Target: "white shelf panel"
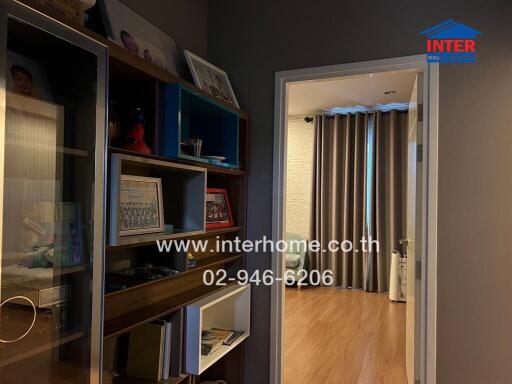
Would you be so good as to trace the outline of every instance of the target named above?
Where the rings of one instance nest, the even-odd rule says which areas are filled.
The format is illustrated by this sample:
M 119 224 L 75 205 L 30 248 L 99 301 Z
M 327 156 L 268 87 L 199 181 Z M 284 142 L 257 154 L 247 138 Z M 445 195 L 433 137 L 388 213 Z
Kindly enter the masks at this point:
M 201 356 L 201 373 L 203 372 L 224 356 L 240 344 L 249 337 L 249 334 L 244 334 L 237 339 L 231 346 L 222 345 L 214 352 L 207 356 Z
M 241 286 L 237 284 L 233 284 L 191 304 L 186 309 L 187 318 L 186 331 L 186 354 L 185 369 L 187 373 L 199 375 L 232 350 L 239 345 L 250 336 L 250 330 L 251 288 L 249 284 Z M 215 351 L 207 356 L 201 355 L 201 335 L 203 330 L 210 329 L 214 327 L 245 332 L 230 346 L 222 345 Z

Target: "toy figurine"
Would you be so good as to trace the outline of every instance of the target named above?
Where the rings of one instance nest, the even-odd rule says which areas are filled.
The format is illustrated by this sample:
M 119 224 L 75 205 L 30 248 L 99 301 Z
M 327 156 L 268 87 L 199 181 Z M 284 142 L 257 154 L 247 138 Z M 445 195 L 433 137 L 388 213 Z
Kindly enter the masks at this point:
M 145 121 L 145 116 L 141 108 L 137 108 L 131 112 L 129 121 L 130 120 L 131 127 L 125 132 L 124 137 L 124 141 L 123 148 L 126 149 L 148 155 L 151 154 L 151 150 L 144 141 Z

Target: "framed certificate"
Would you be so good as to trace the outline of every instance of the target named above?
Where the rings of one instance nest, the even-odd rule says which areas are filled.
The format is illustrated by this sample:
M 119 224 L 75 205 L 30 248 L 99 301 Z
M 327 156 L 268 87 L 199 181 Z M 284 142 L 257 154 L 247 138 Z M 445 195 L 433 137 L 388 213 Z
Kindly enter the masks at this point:
M 125 175 L 121 175 L 119 194 L 119 236 L 125 236 L 149 233 L 164 232 L 163 202 L 162 193 L 161 179 L 148 177 Z

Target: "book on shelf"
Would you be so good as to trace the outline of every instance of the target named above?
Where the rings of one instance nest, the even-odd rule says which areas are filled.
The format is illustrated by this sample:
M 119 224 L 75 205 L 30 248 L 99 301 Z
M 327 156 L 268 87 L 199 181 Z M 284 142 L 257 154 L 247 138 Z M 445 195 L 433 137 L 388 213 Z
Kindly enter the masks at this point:
M 171 345 L 171 331 L 172 327 L 171 322 L 164 320 L 157 320 L 151 323 L 142 325 L 130 332 L 128 354 L 127 375 L 134 378 L 152 381 L 168 380 L 170 373 Z
M 201 355 L 207 356 L 214 352 L 222 345 L 230 345 L 244 333 L 243 331 L 236 331 L 213 327 L 213 328 L 202 331 L 201 346 Z

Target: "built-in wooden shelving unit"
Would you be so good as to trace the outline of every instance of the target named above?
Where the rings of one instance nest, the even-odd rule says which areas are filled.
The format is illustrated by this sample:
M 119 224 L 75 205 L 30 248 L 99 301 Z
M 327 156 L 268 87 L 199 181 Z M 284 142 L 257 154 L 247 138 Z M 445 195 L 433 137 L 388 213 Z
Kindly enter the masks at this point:
M 171 234 L 162 233 L 136 237 L 121 237 L 112 235 L 114 215 L 109 216 L 106 250 L 106 291 L 104 305 L 104 339 L 117 342 L 120 349 L 126 348 L 126 338 L 131 330 L 145 323 L 162 318 L 173 318 L 173 347 L 171 361 L 173 376 L 161 384 L 197 383 L 206 378 L 226 379 L 231 384 L 241 383 L 243 379 L 243 343 L 223 353 L 223 359 L 191 375 L 185 372 L 184 361 L 185 307 L 222 289 L 218 287 L 204 285 L 202 275 L 206 269 L 225 269 L 232 278 L 237 271 L 245 267 L 245 254 L 196 253 L 196 266 L 180 270 L 176 275 L 150 281 L 127 280 L 124 284 L 116 284 L 117 290 L 109 289 L 109 279 L 115 270 L 146 263 L 175 266 L 180 255 L 157 252 L 155 241 L 159 239 L 245 239 L 246 233 L 248 113 L 199 89 L 187 80 L 154 66 L 102 36 L 41 7 L 35 0 L 22 1 L 108 48 L 109 56 L 109 94 L 119 102 L 122 115 L 135 105 L 144 109 L 146 116 L 145 140 L 152 150 L 152 155 L 145 155 L 120 148 L 118 143 L 110 143 L 108 148 L 109 166 L 108 173 L 112 178 L 108 186 L 110 194 L 116 187 L 115 180 L 123 171 L 162 178 L 164 198 L 191 199 L 200 207 L 204 206 L 204 195 L 197 192 L 202 188 L 221 188 L 227 191 L 234 217 L 235 226 L 227 228 L 205 229 L 203 215 L 201 224 L 190 228 L 179 228 L 181 222 L 169 206 L 165 216 L 174 219 L 175 228 Z M 227 126 L 218 121 L 213 124 L 217 134 L 231 145 L 220 148 L 220 154 L 227 158 L 226 164 L 216 165 L 180 153 L 180 140 L 194 134 L 209 135 L 201 125 L 205 118 L 215 119 L 216 115 L 229 120 Z M 186 172 L 193 174 L 195 192 L 188 196 L 172 193 L 172 182 L 182 182 Z M 122 375 L 114 378 L 114 383 L 137 384 L 141 382 Z M 72 151 L 62 148 L 62 152 L 80 156 L 88 156 L 88 152 Z M 110 213 L 114 203 L 110 198 L 106 205 Z M 192 213 L 196 221 L 200 216 L 197 210 Z M 79 337 L 79 334 L 70 334 L 70 338 Z

